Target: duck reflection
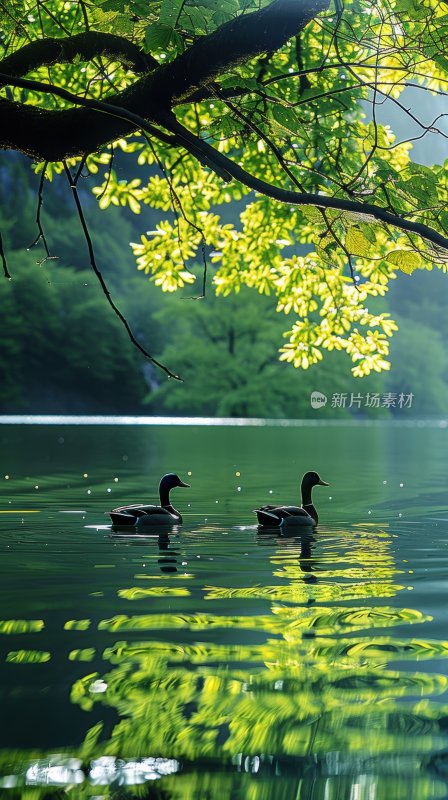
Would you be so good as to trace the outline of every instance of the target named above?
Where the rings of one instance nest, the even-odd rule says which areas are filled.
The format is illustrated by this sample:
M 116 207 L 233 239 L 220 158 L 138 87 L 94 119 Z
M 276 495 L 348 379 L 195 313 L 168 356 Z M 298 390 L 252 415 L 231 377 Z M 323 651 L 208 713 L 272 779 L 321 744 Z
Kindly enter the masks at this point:
M 159 534 L 158 543 L 159 550 L 161 554 L 158 560 L 161 572 L 166 573 L 178 573 L 178 557 L 180 554 L 178 550 L 170 549 L 170 539 L 168 533 L 165 531 Z
M 317 540 L 312 530 L 305 530 L 301 532 L 296 532 L 292 535 L 283 533 L 275 532 L 271 529 L 270 531 L 262 526 L 258 526 L 257 539 L 257 543 L 261 546 L 276 546 L 285 549 L 298 551 L 298 564 L 302 572 L 307 573 L 304 579 L 308 582 L 316 583 L 318 579 L 315 573 L 318 560 L 312 556 L 313 545 Z
M 171 548 L 171 542 L 170 535 L 174 536 L 179 533 L 179 525 L 171 525 L 168 532 L 165 525 L 161 531 L 152 530 L 150 534 L 133 531 L 126 533 L 111 530 L 111 537 L 116 541 L 121 541 L 128 546 L 147 546 L 148 542 L 156 540 L 159 551 L 159 557 L 157 561 L 160 566 L 160 571 L 164 573 L 174 573 L 178 572 L 178 557 L 181 555 L 179 551 Z

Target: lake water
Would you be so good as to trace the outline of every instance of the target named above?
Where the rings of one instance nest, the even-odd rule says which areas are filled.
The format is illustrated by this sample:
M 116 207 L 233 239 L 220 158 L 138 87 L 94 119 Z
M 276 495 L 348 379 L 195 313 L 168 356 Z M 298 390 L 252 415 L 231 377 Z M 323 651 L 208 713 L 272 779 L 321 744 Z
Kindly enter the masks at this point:
M 428 426 L 287 426 L 1 425 L 0 512 L 0 701 L 0 793 L 7 798 L 70 798 L 214 798 L 238 800 L 421 800 L 448 796 L 448 515 L 447 460 L 448 427 L 436 423 Z M 182 527 L 154 536 L 113 535 L 104 512 L 121 503 L 156 500 L 159 477 L 168 470 L 177 472 L 192 488 L 174 490 L 172 498 L 185 517 Z M 258 532 L 251 509 L 267 502 L 297 502 L 300 476 L 311 468 L 332 485 L 314 490 L 321 523 L 315 534 L 284 536 Z

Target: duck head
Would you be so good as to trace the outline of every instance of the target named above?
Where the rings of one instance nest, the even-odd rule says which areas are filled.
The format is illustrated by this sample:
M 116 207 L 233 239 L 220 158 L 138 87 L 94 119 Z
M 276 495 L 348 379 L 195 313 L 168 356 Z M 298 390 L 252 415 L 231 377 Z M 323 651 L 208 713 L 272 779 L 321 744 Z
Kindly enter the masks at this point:
M 168 473 L 161 478 L 160 484 L 160 488 L 163 486 L 166 490 L 170 490 L 176 487 L 190 488 L 190 484 L 187 483 L 181 480 L 177 474 L 173 473 Z
M 172 489 L 177 487 L 190 488 L 189 484 L 181 480 L 177 474 L 173 473 L 168 473 L 162 477 L 159 486 L 159 490 L 160 502 L 163 507 L 167 507 L 170 505 L 169 494 Z
M 323 486 L 328 486 L 329 484 L 321 479 L 318 473 L 313 471 L 305 473 L 302 479 L 301 487 L 302 499 L 302 505 L 306 505 L 311 504 L 311 492 L 314 486 L 320 485 Z

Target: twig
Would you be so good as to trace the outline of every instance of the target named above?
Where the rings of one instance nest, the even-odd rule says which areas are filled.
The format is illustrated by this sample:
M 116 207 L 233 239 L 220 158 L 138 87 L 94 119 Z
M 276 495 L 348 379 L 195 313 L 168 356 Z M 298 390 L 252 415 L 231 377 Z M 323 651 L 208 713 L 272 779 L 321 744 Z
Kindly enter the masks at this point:
M 42 264 L 49 259 L 55 259 L 55 256 L 51 256 L 41 220 L 41 214 L 43 202 L 43 192 L 46 170 L 48 162 L 45 162 L 43 168 L 39 184 L 38 195 L 38 201 L 36 215 L 36 222 L 38 229 L 38 233 L 35 239 L 28 248 L 29 250 L 35 246 L 42 239 L 46 254 L 45 258 L 37 262 L 38 264 Z
M 111 156 L 110 161 L 108 166 L 108 170 L 107 177 L 105 183 L 104 188 L 100 195 L 98 195 L 97 200 L 99 203 L 107 191 L 110 181 L 114 160 L 114 156 L 115 152 L 113 142 L 110 147 L 111 152 Z
M 360 293 L 360 289 L 355 276 L 355 271 L 353 265 L 352 256 L 344 244 L 339 237 L 335 232 L 333 228 L 333 223 L 329 220 L 325 210 L 319 209 L 322 216 L 327 226 L 327 231 L 330 232 L 336 242 L 341 248 L 346 255 L 347 261 L 349 267 L 350 273 L 354 288 Z
M 138 350 L 156 366 L 162 370 L 170 377 L 177 380 L 182 381 L 182 378 L 171 371 L 165 366 L 154 358 L 136 339 L 128 322 L 113 300 L 103 276 L 97 265 L 93 245 L 84 215 L 77 187 L 77 183 L 81 174 L 84 164 L 84 158 L 74 178 L 65 161 L 63 162 L 65 171 L 73 196 L 89 253 L 90 263 L 93 270 L 100 284 L 107 301 L 116 315 L 120 320 L 124 326 L 132 343 L 136 346 Z
M 85 29 L 88 31 L 90 30 L 89 22 L 87 12 L 83 0 L 78 0 L 78 6 L 81 10 L 81 12 L 83 17 Z
M 10 279 L 11 279 L 11 275 L 9 272 L 5 253 L 4 251 L 2 235 L 0 231 L 0 255 L 2 263 L 4 275 L 5 278 Z
M 201 245 L 201 249 L 204 267 L 203 276 L 202 297 L 204 298 L 206 294 L 207 271 L 207 267 L 208 267 L 205 249 L 205 242 L 203 237 Z
M 236 106 L 228 100 L 224 100 L 224 101 L 228 108 L 264 141 L 270 149 L 283 170 L 290 178 L 300 191 L 304 190 L 303 186 L 291 171 L 280 150 L 277 146 L 252 119 L 247 116 Z M 223 99 L 217 90 L 217 97 L 222 100 Z

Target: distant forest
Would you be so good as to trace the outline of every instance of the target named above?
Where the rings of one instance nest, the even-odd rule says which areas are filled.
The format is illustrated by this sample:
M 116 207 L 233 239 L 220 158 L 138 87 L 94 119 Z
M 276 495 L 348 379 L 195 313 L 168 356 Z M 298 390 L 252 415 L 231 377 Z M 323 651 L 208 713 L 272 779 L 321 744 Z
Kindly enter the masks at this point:
M 36 211 L 38 178 L 25 158 L 11 154 L 0 156 L 0 228 L 12 278 L 0 280 L 0 413 L 142 414 L 304 418 L 363 416 L 375 418 L 395 415 L 399 418 L 445 414 L 448 403 L 448 337 L 446 326 L 447 276 L 438 270 L 398 276 L 385 299 L 378 299 L 378 310 L 390 311 L 400 326 L 391 346 L 392 371 L 362 379 L 353 378 L 346 357 L 333 351 L 322 363 L 303 372 L 278 361 L 278 352 L 288 320 L 276 312 L 274 300 L 247 290 L 228 298 L 215 298 L 212 282 L 213 266 L 209 265 L 206 299 L 192 299 L 197 289 L 189 287 L 184 295 L 164 293 L 137 270 L 129 242 L 138 240 L 143 227 L 154 229 L 159 216 L 149 208 L 138 218 L 123 207 L 100 211 L 88 185 L 83 189 L 82 197 L 99 264 L 114 299 L 127 318 L 138 340 L 155 356 L 184 378 L 183 383 L 168 379 L 133 348 L 124 329 L 108 305 L 89 264 L 86 244 L 65 182 L 56 177 L 45 185 L 42 219 L 51 255 L 56 258 L 41 263 L 45 254 L 41 242 L 29 249 L 37 234 Z M 309 397 L 314 390 L 327 396 L 326 405 L 312 409 Z M 400 409 L 399 395 L 412 399 Z M 201 265 L 191 265 L 200 275 Z

